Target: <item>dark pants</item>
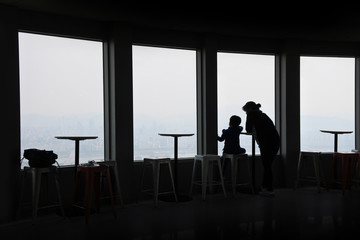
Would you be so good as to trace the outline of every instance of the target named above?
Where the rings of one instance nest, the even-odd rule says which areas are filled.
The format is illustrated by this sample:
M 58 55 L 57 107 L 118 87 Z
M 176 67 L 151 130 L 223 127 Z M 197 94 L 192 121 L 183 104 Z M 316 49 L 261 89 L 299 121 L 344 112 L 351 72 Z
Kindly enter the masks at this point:
M 273 191 L 273 177 L 272 164 L 278 151 L 279 147 L 276 146 L 275 148 L 275 146 L 271 148 L 260 148 L 261 157 L 263 166 L 263 174 L 262 187 L 269 191 Z

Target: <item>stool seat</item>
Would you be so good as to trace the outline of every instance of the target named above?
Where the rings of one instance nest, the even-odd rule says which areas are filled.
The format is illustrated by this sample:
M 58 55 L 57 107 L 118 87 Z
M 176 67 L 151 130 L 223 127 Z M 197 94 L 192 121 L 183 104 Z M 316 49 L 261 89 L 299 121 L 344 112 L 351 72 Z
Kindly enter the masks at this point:
M 224 193 L 224 196 L 227 197 L 226 191 L 225 189 L 224 182 L 221 165 L 220 160 L 220 156 L 213 154 L 206 154 L 202 155 L 195 155 L 194 160 L 192 176 L 190 191 L 190 195 L 192 195 L 193 185 L 200 185 L 202 188 L 202 200 L 205 201 L 206 197 L 206 191 L 208 186 L 221 185 Z M 209 165 L 212 163 L 216 163 L 218 167 L 220 179 L 220 183 L 219 181 L 215 181 L 210 177 L 209 176 Z M 197 162 L 201 162 L 201 180 L 199 180 L 195 181 L 196 169 Z
M 36 167 L 24 167 L 22 177 L 22 181 L 20 196 L 19 201 L 20 199 L 18 214 L 20 214 L 22 205 L 23 194 L 25 187 L 26 176 L 31 173 L 32 183 L 32 216 L 34 221 L 37 217 L 37 213 L 40 208 L 59 207 L 63 216 L 65 216 L 61 197 L 61 193 L 59 181 L 58 176 L 58 166 L 51 166 L 49 167 L 40 168 Z M 43 175 L 52 175 L 54 178 L 56 189 L 57 191 L 58 201 L 52 204 L 46 205 L 39 207 L 39 200 L 41 184 Z
M 143 163 L 142 174 L 140 186 L 140 192 L 148 193 L 153 195 L 154 201 L 154 207 L 158 207 L 158 199 L 159 195 L 169 194 L 170 193 L 174 195 L 175 201 L 176 202 L 178 202 L 177 196 L 175 188 L 173 174 L 171 164 L 171 159 L 169 158 L 144 158 Z M 160 172 L 161 165 L 165 165 L 164 164 L 168 166 L 172 191 L 167 191 L 159 192 L 159 188 Z M 152 168 L 152 173 L 153 181 L 152 188 L 143 189 L 144 182 L 145 170 L 147 166 L 151 166 Z
M 96 205 L 98 212 L 100 207 L 100 174 L 104 174 L 106 175 L 109 192 L 114 215 L 116 219 L 116 211 L 115 209 L 113 195 L 111 179 L 109 167 L 105 165 L 98 165 L 96 164 L 92 166 L 87 166 L 79 165 L 77 168 L 74 192 L 73 201 L 73 206 L 79 206 L 76 205 L 77 199 L 77 192 L 79 181 L 80 174 L 84 176 L 85 184 L 84 202 L 85 216 L 86 223 L 88 223 L 88 218 L 89 218 L 92 200 L 92 192 L 95 191 L 96 197 Z
M 351 189 L 353 178 L 355 174 L 356 169 L 356 165 L 357 167 L 359 163 L 359 156 L 360 156 L 358 152 L 334 152 L 331 165 L 331 174 L 329 184 L 331 187 L 333 183 L 339 180 L 341 184 L 342 188 L 342 193 L 344 194 L 346 189 Z M 339 179 L 335 177 L 336 171 L 336 163 L 337 159 L 341 161 L 341 176 Z
M 224 162 L 227 158 L 228 159 L 230 160 L 231 172 L 231 180 L 233 196 L 235 196 L 236 192 L 236 187 L 238 186 L 245 185 L 250 186 L 252 193 L 254 193 L 254 189 L 251 182 L 251 175 L 250 166 L 248 160 L 248 154 L 244 153 L 238 154 L 231 154 L 223 153 L 222 157 Z M 238 172 L 239 160 L 240 162 L 243 158 L 245 162 L 246 162 L 249 180 L 248 182 L 244 183 L 238 183 L 237 180 Z M 224 168 L 223 171 L 225 170 Z
M 300 151 L 298 161 L 297 172 L 296 181 L 295 179 L 294 189 L 296 190 L 298 186 L 300 181 L 315 182 L 316 182 L 318 192 L 322 191 L 321 190 L 321 183 L 322 183 L 326 186 L 327 186 L 323 172 L 323 170 L 321 162 L 321 156 L 322 152 L 318 151 Z M 314 175 L 305 175 L 304 173 L 304 169 L 305 163 L 312 164 L 314 171 Z

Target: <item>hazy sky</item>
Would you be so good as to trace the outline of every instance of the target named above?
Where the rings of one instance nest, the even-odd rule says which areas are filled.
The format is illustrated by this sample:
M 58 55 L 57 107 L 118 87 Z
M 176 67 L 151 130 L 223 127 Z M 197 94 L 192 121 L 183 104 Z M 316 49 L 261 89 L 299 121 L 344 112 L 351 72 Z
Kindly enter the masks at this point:
M 302 114 L 311 115 L 320 115 L 330 117 L 343 117 L 347 119 L 354 119 L 354 109 L 355 95 L 354 91 L 355 79 L 355 58 L 323 57 L 301 57 L 301 108 Z
M 234 53 L 218 53 L 218 114 L 219 130 L 227 127 L 230 115 L 239 115 L 242 119 L 243 127 L 247 116 L 241 107 L 248 101 L 253 101 L 262 105 L 261 110 L 268 114 L 272 119 L 274 116 L 274 102 L 275 98 L 274 81 L 274 56 L 268 55 L 236 54 Z
M 102 81 L 103 77 L 102 60 L 102 42 L 97 42 L 23 33 L 19 33 L 21 91 L 22 105 L 22 113 L 33 113 L 46 112 L 55 114 L 72 113 L 85 113 L 102 110 L 103 104 Z M 187 111 L 195 106 L 196 82 L 196 51 L 134 46 L 134 89 L 136 89 L 134 100 L 135 110 L 139 113 L 157 114 L 166 110 L 167 114 L 174 114 L 178 112 Z M 308 114 L 346 114 L 353 111 L 353 105 L 348 104 L 354 102 L 354 58 L 301 57 L 301 82 L 302 112 Z M 274 56 L 243 54 L 218 53 L 218 74 L 219 82 L 218 87 L 219 104 L 225 108 L 238 104 L 240 111 L 243 104 L 249 100 L 261 103 L 263 110 L 271 115 L 274 110 Z M 144 103 L 140 104 L 136 101 L 146 99 L 147 104 L 160 107 L 149 109 Z M 322 95 L 317 101 L 313 101 L 313 96 Z M 334 93 L 338 93 L 341 97 L 334 97 Z M 242 111 L 237 112 L 241 115 Z
M 196 51 L 149 47 L 133 46 L 133 76 L 134 80 L 133 84 L 134 90 L 134 114 L 140 114 L 157 115 L 162 117 L 167 116 L 168 118 L 185 113 L 196 113 Z
M 80 40 L 23 33 L 19 33 L 20 80 L 21 102 L 22 114 L 35 113 L 46 113 L 52 115 L 76 114 L 95 113 L 101 113 L 103 108 L 103 70 L 102 42 Z

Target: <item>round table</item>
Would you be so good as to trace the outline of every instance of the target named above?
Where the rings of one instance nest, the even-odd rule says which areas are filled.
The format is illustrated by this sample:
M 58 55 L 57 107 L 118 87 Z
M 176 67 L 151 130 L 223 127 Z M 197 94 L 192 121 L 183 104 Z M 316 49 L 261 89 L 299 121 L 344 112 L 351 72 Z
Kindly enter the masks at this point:
M 179 201 L 184 201 L 188 200 L 185 196 L 184 198 L 180 196 L 179 197 L 178 190 L 177 180 L 178 176 L 178 169 L 177 171 L 178 165 L 178 138 L 181 137 L 192 136 L 195 134 L 193 133 L 159 133 L 160 136 L 164 136 L 173 137 L 174 139 L 174 180 L 175 190 Z
M 72 140 L 75 141 L 75 174 L 76 176 L 76 171 L 77 167 L 79 164 L 79 142 L 83 140 L 91 139 L 95 139 L 99 137 L 95 136 L 55 136 L 55 138 L 60 139 Z
M 354 131 L 344 130 L 320 130 L 321 132 L 326 133 L 334 134 L 334 153 L 338 151 L 338 135 L 341 134 L 349 134 L 353 132 Z

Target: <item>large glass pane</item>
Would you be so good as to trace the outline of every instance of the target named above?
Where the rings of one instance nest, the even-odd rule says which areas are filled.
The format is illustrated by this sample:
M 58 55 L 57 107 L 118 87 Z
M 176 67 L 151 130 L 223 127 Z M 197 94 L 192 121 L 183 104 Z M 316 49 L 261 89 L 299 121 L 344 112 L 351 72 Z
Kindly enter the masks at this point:
M 21 152 L 28 148 L 35 148 L 53 150 L 58 156 L 59 165 L 73 165 L 75 156 L 75 142 L 68 140 L 58 140 L 55 136 L 82 136 L 93 135 L 99 137 L 94 140 L 80 141 L 80 163 L 93 159 L 104 158 L 104 132 L 103 109 L 103 69 L 102 42 L 82 40 L 25 33 L 19 33 L 20 88 L 21 106 Z
M 134 116 L 134 160 L 141 160 L 146 157 L 174 157 L 174 139 L 170 137 L 159 136 L 158 133 L 194 133 L 194 136 L 188 137 L 180 137 L 178 144 L 178 157 L 193 157 L 196 153 L 196 51 L 154 47 L 133 46 L 133 84 Z
M 242 109 L 243 105 L 248 101 L 253 101 L 262 105 L 261 110 L 264 112 L 274 121 L 275 109 L 275 74 L 274 72 L 275 60 L 274 56 L 268 55 L 249 54 L 227 53 L 218 53 L 218 134 L 220 135 L 222 130 L 228 127 L 230 115 L 237 115 L 241 117 L 242 121 L 241 126 L 243 126 L 245 131 L 246 114 Z M 240 145 L 245 148 L 248 153 L 251 153 L 251 136 L 240 135 Z M 222 153 L 223 145 L 223 141 L 218 144 L 218 154 Z M 256 153 L 260 152 L 256 145 Z
M 334 151 L 334 134 L 320 132 L 320 130 L 350 130 L 354 131 L 354 110 L 355 58 L 325 57 L 307 57 L 301 57 L 301 81 L 300 85 L 301 109 L 301 150 Z M 338 140 L 338 151 L 351 151 L 355 146 L 354 133 L 350 134 L 339 135 Z

